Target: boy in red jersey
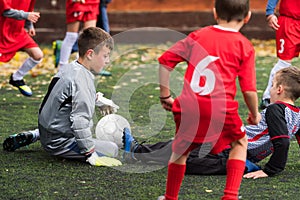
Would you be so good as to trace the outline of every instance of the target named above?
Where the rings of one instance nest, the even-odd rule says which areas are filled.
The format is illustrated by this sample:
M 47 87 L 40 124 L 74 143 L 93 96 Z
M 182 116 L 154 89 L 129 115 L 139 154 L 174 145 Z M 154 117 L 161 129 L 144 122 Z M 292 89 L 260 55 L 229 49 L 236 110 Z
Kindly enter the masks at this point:
M 300 8 L 298 0 L 281 0 L 279 7 L 279 18 L 273 13 L 279 0 L 269 0 L 266 9 L 266 15 L 267 21 L 269 26 L 276 31 L 276 49 L 278 60 L 274 67 L 272 69 L 269 76 L 268 84 L 263 95 L 260 105 L 261 110 L 270 104 L 270 89 L 272 84 L 272 80 L 276 72 L 281 69 L 287 67 L 291 66 L 292 59 L 299 56 L 300 48 Z
M 256 89 L 255 58 L 255 53 L 252 45 L 239 31 L 246 22 L 250 19 L 251 13 L 249 10 L 249 0 L 215 0 L 214 16 L 218 25 L 206 27 L 193 32 L 186 38 L 178 42 L 163 54 L 159 59 L 160 66 L 159 70 L 160 92 L 160 97 L 163 108 L 173 112 L 174 118 L 176 125 L 176 134 L 172 146 L 172 154 L 169 161 L 166 189 L 166 194 L 158 199 L 178 199 L 178 195 L 185 171 L 187 158 L 190 152 L 201 144 L 203 144 L 204 149 L 208 149 L 207 152 L 218 153 L 229 143 L 232 147 L 227 164 L 227 177 L 223 200 L 228 199 L 237 199 L 240 185 L 245 168 L 245 164 L 247 147 L 247 141 L 242 121 L 238 114 L 238 104 L 235 99 L 236 91 L 236 78 L 238 77 L 240 86 L 244 96 L 244 99 L 249 110 L 248 122 L 252 124 L 257 124 L 260 119 Z M 182 93 L 174 100 L 171 96 L 169 84 L 170 74 L 177 64 L 184 61 L 187 62 L 188 66 L 185 73 L 185 77 Z
M 8 62 L 13 58 L 17 51 L 23 50 L 30 56 L 15 73 L 11 74 L 9 82 L 12 85 L 18 88 L 21 93 L 25 96 L 31 96 L 32 92 L 30 88 L 26 85 L 23 79 L 26 73 L 39 63 L 40 63 L 43 57 L 43 53 L 36 43 L 32 38 L 35 34 L 35 30 L 32 24 L 37 22 L 40 16 L 40 12 L 33 12 L 35 0 L 0 0 L 0 62 Z
M 66 3 L 66 13 L 67 31 L 64 39 L 61 46 L 60 52 L 59 67 L 62 68 L 66 64 L 68 64 L 70 55 L 71 55 L 73 45 L 75 44 L 78 38 L 78 33 L 80 28 L 81 22 L 83 23 L 83 27 L 81 28 L 85 29 L 89 27 L 96 27 L 97 15 L 98 17 L 99 11 L 99 4 L 100 0 L 67 0 Z

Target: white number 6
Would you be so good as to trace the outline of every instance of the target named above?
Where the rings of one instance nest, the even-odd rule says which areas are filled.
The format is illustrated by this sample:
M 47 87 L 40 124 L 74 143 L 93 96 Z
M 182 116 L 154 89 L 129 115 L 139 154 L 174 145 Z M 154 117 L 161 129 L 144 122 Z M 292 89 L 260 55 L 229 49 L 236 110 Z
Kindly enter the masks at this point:
M 194 70 L 190 85 L 193 91 L 201 96 L 209 94 L 214 90 L 216 80 L 215 75 L 213 71 L 209 69 L 207 69 L 207 67 L 210 63 L 215 61 L 216 60 L 220 58 L 212 56 L 207 56 L 198 63 Z M 200 81 L 201 77 L 205 77 L 205 84 L 202 86 L 200 86 Z

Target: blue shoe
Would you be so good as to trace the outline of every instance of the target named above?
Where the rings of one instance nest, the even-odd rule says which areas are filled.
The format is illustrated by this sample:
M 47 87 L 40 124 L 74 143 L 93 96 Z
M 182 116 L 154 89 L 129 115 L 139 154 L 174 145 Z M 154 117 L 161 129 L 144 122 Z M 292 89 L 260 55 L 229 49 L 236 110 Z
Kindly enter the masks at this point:
M 32 92 L 30 88 L 26 85 L 23 79 L 21 80 L 13 80 L 13 75 L 12 73 L 10 77 L 9 84 L 11 84 L 13 86 L 17 87 L 21 93 L 22 94 L 25 96 L 29 96 L 28 97 L 32 96 Z
M 256 171 L 261 170 L 261 168 L 252 162 L 247 159 L 246 158 L 246 163 L 247 173 Z
M 127 163 L 133 163 L 137 162 L 137 160 L 134 155 L 134 151 L 136 150 L 139 145 L 139 143 L 135 140 L 131 134 L 130 130 L 128 128 L 124 128 L 122 140 L 123 144 L 124 152 L 123 156 L 123 160 Z
M 53 53 L 54 59 L 54 63 L 55 67 L 58 67 L 59 62 L 60 58 L 60 53 L 62 42 L 61 40 L 56 40 L 52 43 Z
M 4 140 L 3 145 L 3 149 L 6 151 L 11 151 L 11 152 L 16 150 L 17 149 L 21 147 L 26 146 L 32 143 L 33 138 L 33 134 L 29 134 L 22 133 L 18 134 L 10 135 L 9 137 Z
M 124 150 L 126 153 L 130 153 L 131 151 L 132 144 L 135 140 L 131 134 L 130 130 L 128 128 L 124 128 L 123 135 L 122 140 L 123 138 L 123 144 Z
M 107 70 L 102 70 L 99 74 L 99 75 L 104 76 L 111 76 L 112 75 L 111 72 L 105 71 Z

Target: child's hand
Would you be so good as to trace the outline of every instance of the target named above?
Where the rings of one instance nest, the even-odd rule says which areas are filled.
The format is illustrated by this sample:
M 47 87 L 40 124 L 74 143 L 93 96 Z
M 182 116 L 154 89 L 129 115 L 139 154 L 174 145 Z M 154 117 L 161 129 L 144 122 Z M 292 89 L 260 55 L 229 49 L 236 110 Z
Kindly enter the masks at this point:
M 34 28 L 31 29 L 30 30 L 29 28 L 28 33 L 31 37 L 36 35 L 36 33 Z
M 261 119 L 261 114 L 259 113 L 256 114 L 256 116 L 253 116 L 250 112 L 247 119 L 247 123 L 251 125 L 255 125 L 258 124 Z
M 29 12 L 27 20 L 31 21 L 32 23 L 36 23 L 40 17 L 40 13 L 38 12 Z
M 167 98 L 160 98 L 160 101 L 162 106 L 165 110 L 170 111 L 172 110 L 172 106 L 174 102 L 174 99 L 170 96 Z
M 98 92 L 96 95 L 96 101 L 95 105 L 100 108 L 100 113 L 104 116 L 109 114 L 113 114 L 116 113 L 119 108 L 119 106 L 115 104 L 112 100 L 105 98 L 101 92 Z
M 268 177 L 268 176 L 267 174 L 262 171 L 264 170 L 259 170 L 257 171 L 248 173 L 243 176 L 243 178 L 250 178 L 254 179 Z
M 276 15 L 272 14 L 273 15 L 269 15 L 267 18 L 267 20 L 269 27 L 270 27 L 275 30 L 278 30 L 279 26 L 278 21 L 278 19 Z

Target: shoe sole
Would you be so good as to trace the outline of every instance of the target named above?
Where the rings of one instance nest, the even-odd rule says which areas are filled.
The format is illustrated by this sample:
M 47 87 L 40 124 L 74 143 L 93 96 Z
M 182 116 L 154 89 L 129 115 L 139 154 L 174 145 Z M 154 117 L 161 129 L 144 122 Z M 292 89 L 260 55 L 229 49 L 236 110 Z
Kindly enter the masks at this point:
M 25 134 L 19 134 L 15 136 L 10 136 L 6 139 L 5 140 L 3 143 L 3 148 L 5 151 L 9 151 L 12 152 L 21 147 L 26 146 L 30 144 L 30 141 L 27 141 L 27 136 L 26 138 Z

